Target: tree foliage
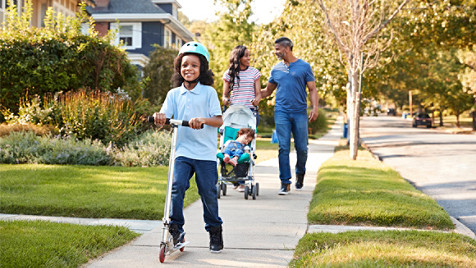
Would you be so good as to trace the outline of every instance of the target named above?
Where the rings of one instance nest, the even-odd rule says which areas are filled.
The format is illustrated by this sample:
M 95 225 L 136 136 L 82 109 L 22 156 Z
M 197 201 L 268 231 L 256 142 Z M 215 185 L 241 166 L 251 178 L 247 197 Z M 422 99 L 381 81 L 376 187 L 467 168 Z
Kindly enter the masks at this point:
M 201 40 L 209 49 L 211 55 L 210 66 L 215 75 L 215 82 L 214 86 L 221 95 L 223 83 L 221 78 L 224 72 L 228 69 L 230 54 L 233 48 L 238 45 L 250 46 L 252 42 L 252 33 L 255 28 L 255 24 L 249 20 L 252 14 L 251 6 L 252 0 L 215 0 L 214 3 L 223 6 L 226 10 L 218 13 L 219 17 L 218 21 L 212 23 L 207 27 L 206 31 Z
M 75 17 L 63 17 L 61 13 L 55 13 L 52 9 L 48 10 L 44 23 L 44 28 L 30 27 L 31 15 L 31 2 L 27 1 L 24 11 L 20 17 L 16 12 L 16 8 L 13 4 L 8 8 L 6 22 L 0 33 L 0 104 L 3 108 L 17 112 L 20 98 L 26 94 L 43 96 L 43 94 L 82 88 L 97 89 L 114 92 L 119 88 L 126 90 L 132 98 L 138 97 L 138 74 L 136 68 L 130 64 L 124 51 L 112 45 L 111 34 L 101 38 L 91 29 L 89 35 L 84 35 L 81 30 L 83 22 L 93 23 L 86 17 L 84 9 Z
M 148 99 L 152 104 L 159 105 L 163 103 L 168 92 L 172 87 L 171 79 L 174 72 L 174 59 L 177 54 L 177 50 L 173 49 L 168 49 L 158 46 L 155 49 L 149 56 L 150 60 L 144 69 L 144 86 L 143 97 Z

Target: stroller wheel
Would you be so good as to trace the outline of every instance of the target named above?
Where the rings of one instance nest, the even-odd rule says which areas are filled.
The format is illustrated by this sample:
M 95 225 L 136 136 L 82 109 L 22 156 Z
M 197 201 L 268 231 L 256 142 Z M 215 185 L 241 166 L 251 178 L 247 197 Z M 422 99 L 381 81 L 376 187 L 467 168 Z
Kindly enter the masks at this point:
M 221 186 L 223 196 L 226 196 L 227 190 L 227 185 L 224 183 L 222 183 Z
M 165 244 L 162 244 L 160 247 L 159 259 L 160 263 L 164 263 L 165 260 L 166 246 Z
M 255 185 L 254 187 L 253 184 L 251 188 L 252 195 L 252 199 L 255 200 L 256 200 L 257 192 L 256 193 L 257 189 Z
M 258 181 L 255 185 L 256 191 L 256 196 L 259 196 L 259 185 Z
M 217 187 L 217 198 L 220 199 L 221 191 L 221 184 L 219 184 L 221 183 L 217 184 L 216 189 Z
M 247 200 L 248 200 L 249 190 L 249 186 L 245 186 L 244 194 L 244 198 Z

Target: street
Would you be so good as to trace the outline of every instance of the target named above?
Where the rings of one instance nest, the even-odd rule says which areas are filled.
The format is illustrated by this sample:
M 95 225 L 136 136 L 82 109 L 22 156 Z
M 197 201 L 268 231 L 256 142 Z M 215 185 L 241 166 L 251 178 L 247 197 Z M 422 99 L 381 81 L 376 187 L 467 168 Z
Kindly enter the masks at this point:
M 362 117 L 360 134 L 364 144 L 386 164 L 397 170 L 404 178 L 412 183 L 415 187 L 433 198 L 452 216 L 476 233 L 476 134 L 449 134 L 439 130 L 424 127 L 412 128 L 411 121 L 399 117 L 385 116 L 377 117 Z

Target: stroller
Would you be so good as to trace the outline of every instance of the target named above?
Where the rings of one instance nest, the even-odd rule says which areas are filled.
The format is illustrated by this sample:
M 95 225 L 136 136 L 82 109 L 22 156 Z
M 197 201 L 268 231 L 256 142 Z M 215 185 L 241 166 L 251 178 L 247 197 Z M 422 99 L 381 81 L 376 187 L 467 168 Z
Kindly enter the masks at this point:
M 221 152 L 224 148 L 225 143 L 229 140 L 235 140 L 237 137 L 237 132 L 242 128 L 251 128 L 256 132 L 256 123 L 257 109 L 253 113 L 248 107 L 244 106 L 235 105 L 230 107 L 223 113 L 223 125 L 219 128 L 220 138 L 220 151 L 217 155 L 217 164 L 219 172 L 219 176 L 217 184 L 217 193 L 219 199 L 221 195 L 225 196 L 227 192 L 227 184 L 234 185 L 241 184 L 239 183 L 245 184 L 244 197 L 246 200 L 251 195 L 254 201 L 259 194 L 259 183 L 255 183 L 254 174 L 254 161 L 257 157 L 255 153 L 256 145 L 256 133 L 252 142 L 248 145 L 250 148 L 249 153 L 244 153 L 238 160 L 237 165 L 233 167 L 231 164 L 226 164 L 223 160 L 223 155 Z

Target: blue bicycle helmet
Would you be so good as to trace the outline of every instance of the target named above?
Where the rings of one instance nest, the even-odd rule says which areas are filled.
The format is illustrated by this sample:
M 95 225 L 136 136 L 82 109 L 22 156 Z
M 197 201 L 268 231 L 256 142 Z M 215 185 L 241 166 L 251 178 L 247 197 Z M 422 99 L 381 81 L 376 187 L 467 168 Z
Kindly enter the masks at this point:
M 193 41 L 187 43 L 182 46 L 179 52 L 179 55 L 183 53 L 191 53 L 203 55 L 206 59 L 208 63 L 210 58 L 209 53 L 205 46 L 198 42 Z

